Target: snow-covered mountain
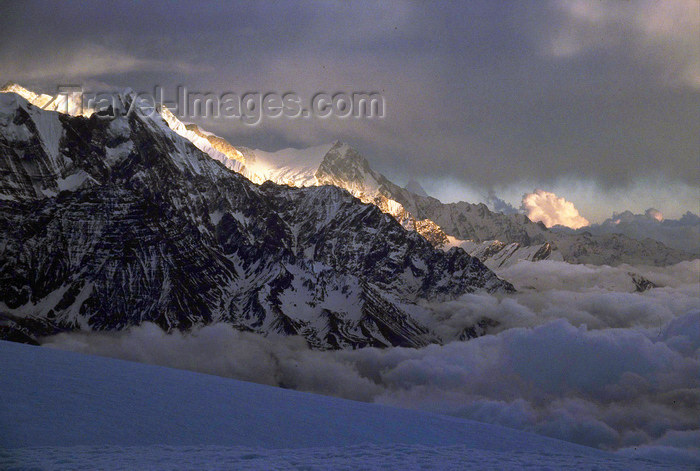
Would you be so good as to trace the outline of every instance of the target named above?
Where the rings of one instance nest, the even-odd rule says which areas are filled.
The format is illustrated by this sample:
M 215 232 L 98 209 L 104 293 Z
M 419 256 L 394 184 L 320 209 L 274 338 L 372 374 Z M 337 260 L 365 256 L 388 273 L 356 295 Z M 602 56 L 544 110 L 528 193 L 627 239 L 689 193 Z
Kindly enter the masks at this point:
M 534 223 L 522 214 L 504 214 L 490 211 L 485 205 L 462 202 L 445 204 L 427 195 L 416 181 L 410 185 L 416 192 L 401 188 L 373 169 L 365 158 L 345 143 L 339 142 L 303 149 L 284 149 L 273 153 L 233 146 L 222 138 L 201 130 L 196 124 L 183 124 L 166 109 L 161 113 L 171 128 L 194 143 L 198 148 L 256 183 L 268 181 L 299 187 L 330 184 L 347 190 L 364 202 L 373 204 L 392 216 L 409 230 L 415 230 L 435 246 L 447 250 L 455 246 L 461 247 L 493 269 L 511 265 L 519 260 L 564 260 L 571 263 L 583 263 L 617 265 L 621 263 L 667 265 L 694 258 L 694 254 L 672 249 L 653 239 L 634 239 L 625 235 L 579 232 L 572 234 L 562 231 L 550 231 L 543 225 Z
M 645 238 L 636 239 L 617 233 L 550 231 L 543 224 L 531 222 L 524 214 L 507 214 L 491 211 L 486 205 L 465 202 L 445 203 L 427 195 L 418 182 L 409 182 L 406 188 L 402 188 L 371 168 L 369 162 L 358 152 L 347 144 L 339 141 L 305 149 L 284 149 L 274 152 L 255 150 L 233 145 L 221 137 L 204 131 L 195 124 L 183 124 L 169 110 L 163 109 L 161 115 L 170 128 L 193 143 L 198 148 L 230 169 L 242 174 L 255 183 L 270 181 L 278 184 L 300 187 L 332 185 L 345 189 L 365 203 L 371 203 L 396 219 L 404 228 L 418 232 L 434 246 L 446 250 L 456 246 L 461 247 L 493 269 L 509 266 L 520 260 L 562 260 L 572 263 L 618 265 L 622 263 L 656 265 L 668 265 L 696 257 L 697 255 L 668 247 L 657 240 Z M 8 84 L 5 89 L 22 95 L 30 102 L 41 105 L 52 99 L 47 95 L 37 95 L 15 84 Z M 54 100 L 52 106 L 60 104 L 60 100 Z
M 346 143 L 336 141 L 330 144 L 304 149 L 285 149 L 275 152 L 267 152 L 259 150 L 242 149 L 246 159 L 245 168 L 240 172 L 254 182 L 272 181 L 279 184 L 298 186 L 332 185 L 345 189 L 365 203 L 373 204 L 392 216 L 407 229 L 415 231 L 422 235 L 436 247 L 442 247 L 448 242 L 447 235 L 432 221 L 427 218 L 417 218 L 400 203 L 392 198 L 392 189 L 396 186 L 371 168 L 367 160 Z
M 519 260 L 562 260 L 572 263 L 584 263 L 602 265 L 637 264 L 668 265 L 693 258 L 693 254 L 670 248 L 655 240 L 649 239 L 636 240 L 622 234 L 592 234 L 585 232 L 570 234 L 552 231 L 540 223 L 535 223 L 522 214 L 505 214 L 491 211 L 485 204 L 474 204 L 465 202 L 443 203 L 435 198 L 399 187 L 383 175 L 373 170 L 368 161 L 349 145 L 338 141 L 331 144 L 304 149 L 284 149 L 273 153 L 240 148 L 246 162 L 240 172 L 256 183 L 268 180 L 281 184 L 296 186 L 333 185 L 347 190 L 363 201 L 375 205 L 398 220 L 405 228 L 417 231 L 435 246 L 447 250 L 455 246 L 461 247 L 493 269 L 511 265 Z M 425 193 L 416 183 L 413 188 L 420 192 Z
M 640 240 L 651 238 L 660 242 L 669 247 L 689 253 L 700 258 L 700 216 L 688 211 L 679 219 L 664 219 L 660 212 L 651 208 L 644 214 L 634 214 L 628 210 L 621 213 L 613 213 L 612 217 L 599 224 L 595 224 L 576 230 L 559 226 L 552 227 L 553 231 L 568 234 L 578 234 L 589 233 L 593 235 L 622 234 L 629 237 Z
M 461 247 L 493 269 L 509 266 L 520 260 L 536 261 L 545 259 L 601 265 L 637 264 L 656 265 L 670 265 L 685 260 L 695 258 L 696 254 L 668 247 L 658 240 L 647 238 L 634 239 L 625 234 L 558 231 L 549 230 L 542 224 L 533 222 L 523 214 L 506 214 L 492 211 L 483 203 L 475 204 L 466 202 L 444 203 L 428 195 L 418 182 L 412 181 L 403 189 L 372 168 L 367 160 L 348 144 L 339 141 L 329 144 L 303 149 L 284 149 L 273 152 L 234 147 L 222 138 L 198 131 L 200 135 L 206 135 L 209 140 L 201 146 L 194 141 L 202 151 L 208 152 L 208 142 L 215 139 L 226 144 L 228 151 L 224 157 L 211 155 L 258 184 L 268 180 L 280 184 L 295 186 L 333 185 L 347 190 L 364 202 L 374 204 L 384 212 L 391 215 L 407 229 L 416 231 L 437 247 L 446 250 L 456 246 Z M 178 131 L 181 127 L 176 121 L 170 126 L 185 137 L 191 136 Z M 186 125 L 193 129 L 197 125 Z
M 0 341 L 0 360 L 4 366 L 0 390 L 4 405 L 0 410 L 0 448 L 0 469 L 92 470 L 97 469 L 309 469 L 313 470 L 330 469 L 526 469 L 693 470 L 692 464 L 645 459 L 643 453 L 612 453 L 512 429 L 459 418 L 340 399 L 179 370 Z
M 463 241 L 450 237 L 449 243 L 448 247 L 461 247 L 471 255 L 483 261 L 487 266 L 493 270 L 497 270 L 511 266 L 521 260 L 533 261 L 548 260 L 563 261 L 562 254 L 552 243 L 546 242 L 541 244 L 527 245 L 523 245 L 517 242 L 510 243 L 506 243 L 496 240 L 478 243 L 470 240 Z
M 509 291 L 513 288 L 461 249 L 439 251 L 416 233 L 404 230 L 394 219 L 335 186 L 291 187 L 269 183 L 258 185 L 230 169 L 240 162 L 224 153 L 234 151 L 219 143 L 218 153 L 204 153 L 180 133 L 193 132 L 211 144 L 213 138 L 185 126 L 174 132 L 175 121 L 159 114 L 127 113 L 134 95 L 119 94 L 116 108 L 84 117 L 39 109 L 15 92 L 0 93 L 0 296 L 3 336 L 28 340 L 33 336 L 74 329 L 119 329 L 150 320 L 169 330 L 222 320 L 242 329 L 263 333 L 300 334 L 316 348 L 331 348 L 398 345 L 419 346 L 439 340 L 406 312 L 408 304 L 421 299 L 448 299 L 474 290 Z
M 672 265 L 684 260 L 695 259 L 697 255 L 670 248 L 659 241 L 647 238 L 640 241 L 621 234 L 606 234 L 594 235 L 585 231 L 573 234 L 552 232 L 547 234 L 547 242 L 533 244 L 505 243 L 498 240 L 484 241 L 479 243 L 469 240 L 464 241 L 450 237 L 446 248 L 461 247 L 471 255 L 478 258 L 487 266 L 495 271 L 513 265 L 521 260 L 535 261 L 546 260 L 565 261 L 569 263 L 616 266 L 621 264 L 665 266 Z
M 413 179 L 411 179 L 403 188 L 410 192 L 419 196 L 427 197 L 428 195 L 424 188 L 420 185 L 420 183 Z
M 9 93 L 15 93 L 23 97 L 29 102 L 42 109 L 56 111 L 74 116 L 89 116 L 95 111 L 89 107 L 87 103 L 83 103 L 82 94 L 72 93 L 60 93 L 54 96 L 31 91 L 13 82 L 7 82 L 0 90 L 0 92 Z

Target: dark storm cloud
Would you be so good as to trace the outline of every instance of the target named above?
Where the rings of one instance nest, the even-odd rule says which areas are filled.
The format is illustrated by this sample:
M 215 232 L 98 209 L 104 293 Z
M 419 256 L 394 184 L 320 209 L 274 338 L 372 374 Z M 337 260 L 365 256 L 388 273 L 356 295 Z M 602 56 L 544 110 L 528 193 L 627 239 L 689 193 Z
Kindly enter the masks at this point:
M 27 2 L 6 5 L 0 22 L 0 78 L 54 91 L 57 84 L 102 82 L 147 91 L 160 84 L 168 91 L 180 83 L 200 92 L 293 91 L 308 97 L 319 91 L 381 91 L 386 98 L 387 116 L 384 120 L 267 120 L 255 128 L 228 121 L 206 122 L 207 127 L 239 144 L 264 148 L 311 145 L 341 137 L 365 153 L 379 170 L 395 177 L 451 178 L 483 189 L 528 180 L 546 184 L 562 177 L 590 180 L 605 188 L 621 187 L 639 178 L 662 177 L 696 186 L 700 143 L 700 71 L 698 3 L 692 1 L 621 3 L 582 2 L 501 4 L 491 2 L 447 3 L 297 3 L 293 2 L 195 3 L 153 2 L 146 6 L 129 3 Z

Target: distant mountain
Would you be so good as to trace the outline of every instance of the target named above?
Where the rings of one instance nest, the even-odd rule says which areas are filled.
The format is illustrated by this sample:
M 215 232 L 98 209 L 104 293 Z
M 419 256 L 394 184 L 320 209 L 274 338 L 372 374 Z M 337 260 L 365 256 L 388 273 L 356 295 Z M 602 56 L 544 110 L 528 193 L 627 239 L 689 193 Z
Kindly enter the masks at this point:
M 116 109 L 84 117 L 39 109 L 14 92 L 0 93 L 0 335 L 27 340 L 63 330 L 120 329 L 149 320 L 166 329 L 179 329 L 224 320 L 240 329 L 266 334 L 301 335 L 315 348 L 332 348 L 399 345 L 416 347 L 440 340 L 407 313 L 408 305 L 421 299 L 442 300 L 477 290 L 510 292 L 513 288 L 462 249 L 439 250 L 372 205 L 365 204 L 342 189 L 330 185 L 298 188 L 270 183 L 256 185 L 242 175 L 256 160 L 229 158 L 238 152 L 195 128 L 177 125 L 172 116 L 126 113 L 135 96 L 120 93 Z M 335 143 L 324 157 L 319 178 L 331 180 L 340 167 L 326 167 L 347 150 Z M 179 135 L 191 132 L 202 139 L 191 141 Z M 194 146 L 211 144 L 210 155 Z
M 344 188 L 363 201 L 374 204 L 387 213 L 392 215 L 408 229 L 416 230 L 438 247 L 448 245 L 448 235 L 461 239 L 479 241 L 497 239 L 528 244 L 544 241 L 543 233 L 548 231 L 542 226 L 531 222 L 523 215 L 508 216 L 498 213 L 493 213 L 483 204 L 456 203 L 444 204 L 435 198 L 420 195 L 398 186 L 381 174 L 373 170 L 366 159 L 346 143 L 337 141 L 332 144 L 305 149 L 284 149 L 273 153 L 247 149 L 241 151 L 246 157 L 245 168 L 240 172 L 256 183 L 269 180 L 276 183 L 298 186 L 323 185 L 328 184 Z
M 410 192 L 419 196 L 428 197 L 427 193 L 420 184 L 420 183 L 415 180 L 411 179 L 404 188 L 405 189 Z
M 304 149 L 284 149 L 273 153 L 242 148 L 241 152 L 245 155 L 245 163 L 241 173 L 254 182 L 272 181 L 279 184 L 298 186 L 332 185 L 346 190 L 363 202 L 374 204 L 384 212 L 393 216 L 404 228 L 418 232 L 436 247 L 441 247 L 448 243 L 447 234 L 436 224 L 427 218 L 417 218 L 392 197 L 394 187 L 398 188 L 381 174 L 372 170 L 367 160 L 346 143 L 336 141 L 330 144 Z
M 332 185 L 345 189 L 363 201 L 375 205 L 398 220 L 405 228 L 416 231 L 437 247 L 447 250 L 452 247 L 462 247 L 494 270 L 522 260 L 536 260 L 548 259 L 579 263 L 617 265 L 623 263 L 635 264 L 668 265 L 693 258 L 693 254 L 670 248 L 655 240 L 649 239 L 636 240 L 623 234 L 593 234 L 582 232 L 570 234 L 549 230 L 541 223 L 535 223 L 522 214 L 506 214 L 490 211 L 485 204 L 475 204 L 464 202 L 444 203 L 433 197 L 420 195 L 400 187 L 381 174 L 373 170 L 368 161 L 349 145 L 338 141 L 330 144 L 304 149 L 285 149 L 274 152 L 238 148 L 242 157 L 243 167 L 239 171 L 254 182 L 272 181 L 276 183 L 295 186 Z
M 649 238 L 658 241 L 671 248 L 684 251 L 700 258 L 700 216 L 689 211 L 679 219 L 664 219 L 657 211 L 649 209 L 646 214 L 634 214 L 630 211 L 625 211 L 621 213 L 614 213 L 612 217 L 599 224 L 594 224 L 577 230 L 556 226 L 551 230 L 566 234 L 579 234 L 588 233 L 595 236 L 615 234 L 621 234 L 635 239 L 642 240 Z
M 630 232 L 616 233 L 595 230 L 591 233 L 550 230 L 540 223 L 534 223 L 523 214 L 493 212 L 484 204 L 474 204 L 465 202 L 443 203 L 437 199 L 398 186 L 381 174 L 373 170 L 367 160 L 349 145 L 338 141 L 305 149 L 286 149 L 270 152 L 234 146 L 222 138 L 202 130 L 196 124 L 183 124 L 166 109 L 161 112 L 169 127 L 228 168 L 242 174 L 255 183 L 269 182 L 300 187 L 330 184 L 345 189 L 364 202 L 373 204 L 394 217 L 404 228 L 418 232 L 434 246 L 446 250 L 455 246 L 464 248 L 494 270 L 522 260 L 550 259 L 578 263 L 618 265 L 622 263 L 660 265 L 666 265 L 697 257 L 696 253 L 668 247 L 657 240 L 649 239 L 641 232 L 632 237 Z M 410 185 L 413 189 L 422 190 L 419 185 Z
M 448 247 L 458 247 L 462 248 L 473 256 L 481 260 L 490 268 L 496 271 L 502 268 L 508 267 L 522 260 L 533 261 L 548 260 L 563 261 L 563 257 L 561 253 L 552 243 L 546 242 L 541 244 L 527 245 L 522 245 L 518 242 L 506 243 L 497 240 L 478 243 L 469 240 L 463 241 L 451 239 Z
M 450 240 L 446 247 L 460 247 L 483 262 L 487 266 L 493 270 L 507 267 L 521 260 L 537 261 L 542 260 L 553 260 L 579 264 L 606 265 L 615 266 L 620 264 L 665 266 L 696 258 L 696 255 L 669 248 L 660 242 L 647 238 L 640 241 L 621 234 L 613 234 L 593 235 L 587 232 L 571 234 L 560 234 L 552 231 L 545 243 L 528 245 L 515 242 L 509 244 L 496 240 L 477 243 L 472 241 Z

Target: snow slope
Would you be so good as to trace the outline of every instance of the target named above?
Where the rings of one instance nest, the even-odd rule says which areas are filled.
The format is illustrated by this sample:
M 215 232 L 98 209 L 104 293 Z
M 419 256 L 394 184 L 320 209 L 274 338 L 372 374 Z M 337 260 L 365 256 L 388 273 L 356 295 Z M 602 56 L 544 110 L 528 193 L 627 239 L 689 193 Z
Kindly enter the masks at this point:
M 462 419 L 326 397 L 201 374 L 0 341 L 0 361 L 3 365 L 0 393 L 4 403 L 0 411 L 0 469 L 402 469 L 520 469 L 524 468 L 664 470 L 681 468 L 650 461 L 629 458 L 544 437 Z
M 285 184 L 295 186 L 316 186 L 318 182 L 315 175 L 325 156 L 331 149 L 334 143 L 303 149 L 286 148 L 275 152 L 268 152 L 257 149 L 246 153 L 246 161 L 245 168 L 242 173 L 252 181 L 256 183 L 262 183 L 268 180 L 280 184 Z

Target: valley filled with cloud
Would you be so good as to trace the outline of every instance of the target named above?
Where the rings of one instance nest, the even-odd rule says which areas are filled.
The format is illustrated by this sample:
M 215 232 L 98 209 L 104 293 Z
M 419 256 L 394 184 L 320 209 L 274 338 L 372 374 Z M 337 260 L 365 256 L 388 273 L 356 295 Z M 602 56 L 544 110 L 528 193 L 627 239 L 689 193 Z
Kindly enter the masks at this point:
M 167 333 L 149 323 L 120 332 L 98 333 L 66 333 L 42 339 L 45 346 L 185 369 L 339 397 L 444 413 L 526 430 L 574 442 L 640 456 L 671 456 L 697 460 L 697 451 L 690 448 L 698 441 L 697 412 L 700 405 L 700 294 L 697 279 L 699 260 L 663 268 L 649 267 L 572 265 L 561 262 L 520 262 L 501 273 L 520 290 L 514 295 L 469 294 L 453 301 L 430 306 L 430 317 L 420 318 L 443 338 L 445 344 L 416 349 L 400 348 L 335 351 L 311 351 L 300 337 L 261 336 L 238 331 L 226 324 L 214 324 L 186 333 Z M 457 340 L 459 333 L 487 318 L 485 335 L 465 341 Z M 636 292 L 631 272 L 658 285 L 644 292 Z

